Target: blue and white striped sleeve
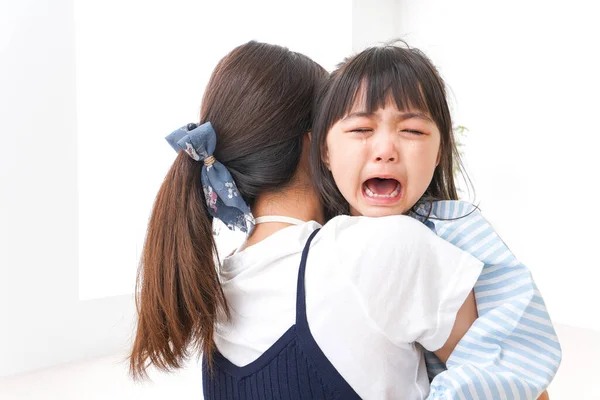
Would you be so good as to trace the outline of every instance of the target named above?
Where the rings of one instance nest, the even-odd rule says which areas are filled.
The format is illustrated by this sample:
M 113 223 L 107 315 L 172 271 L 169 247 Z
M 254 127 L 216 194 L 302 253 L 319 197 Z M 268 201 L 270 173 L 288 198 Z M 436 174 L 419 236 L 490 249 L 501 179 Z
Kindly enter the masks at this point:
M 425 222 L 437 235 L 481 260 L 485 265 L 474 289 L 479 317 L 458 344 L 445 365 L 431 353 L 426 353 L 426 361 L 431 383 L 431 389 L 428 399 L 537 399 L 554 378 L 561 361 L 561 348 L 544 302 L 527 268 L 517 260 L 491 226 L 471 203 L 460 201 L 441 201 L 433 204 L 432 213 L 441 220 L 431 219 Z M 459 218 L 454 220 L 443 219 Z

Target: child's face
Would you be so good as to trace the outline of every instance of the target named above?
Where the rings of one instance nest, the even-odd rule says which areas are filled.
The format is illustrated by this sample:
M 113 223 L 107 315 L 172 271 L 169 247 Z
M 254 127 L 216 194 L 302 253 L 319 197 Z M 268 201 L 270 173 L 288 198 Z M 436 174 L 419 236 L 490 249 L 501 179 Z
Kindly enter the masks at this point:
M 325 162 L 331 171 L 336 184 L 344 198 L 349 202 L 352 215 L 361 215 L 373 217 L 404 214 L 408 212 L 422 196 L 431 182 L 435 168 L 439 162 L 440 132 L 436 125 L 428 114 L 410 110 L 400 111 L 392 99 L 385 107 L 370 114 L 365 113 L 363 106 L 355 106 L 348 115 L 336 122 L 329 131 L 326 140 Z

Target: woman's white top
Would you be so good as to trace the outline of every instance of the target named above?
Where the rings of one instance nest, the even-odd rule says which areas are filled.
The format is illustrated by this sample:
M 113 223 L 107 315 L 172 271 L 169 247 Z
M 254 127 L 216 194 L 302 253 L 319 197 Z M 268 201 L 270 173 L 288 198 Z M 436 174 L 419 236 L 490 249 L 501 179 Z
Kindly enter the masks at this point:
M 422 347 L 434 352 L 444 345 L 451 331 L 458 310 L 473 287 L 482 269 L 482 262 L 438 237 L 420 222 L 406 216 L 394 216 L 378 218 L 339 216 L 324 225 L 311 244 L 306 269 L 306 303 L 309 326 L 317 344 L 343 377 L 363 399 L 421 399 L 427 396 L 429 388 Z M 274 343 L 295 321 L 296 286 L 302 250 L 310 234 L 321 226 L 313 221 L 285 228 L 260 242 L 224 259 L 221 271 L 222 286 L 231 312 L 231 319 L 217 324 L 215 339 L 218 350 L 235 365 L 243 366 L 255 360 Z

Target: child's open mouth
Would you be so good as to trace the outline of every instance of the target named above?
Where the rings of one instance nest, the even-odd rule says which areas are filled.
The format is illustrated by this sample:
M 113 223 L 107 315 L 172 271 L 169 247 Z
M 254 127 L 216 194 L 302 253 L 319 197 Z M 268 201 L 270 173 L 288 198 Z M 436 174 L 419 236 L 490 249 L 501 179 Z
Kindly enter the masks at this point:
M 373 199 L 383 200 L 390 199 L 395 199 L 400 195 L 402 187 L 400 183 L 396 179 L 376 178 L 371 178 L 363 183 L 363 191 L 366 196 Z

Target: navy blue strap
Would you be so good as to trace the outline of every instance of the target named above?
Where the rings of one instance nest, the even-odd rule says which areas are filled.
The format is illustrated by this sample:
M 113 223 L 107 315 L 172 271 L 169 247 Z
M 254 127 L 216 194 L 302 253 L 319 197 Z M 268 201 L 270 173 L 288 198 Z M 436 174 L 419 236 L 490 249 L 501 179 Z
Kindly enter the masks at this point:
M 319 347 L 312 334 L 308 325 L 306 309 L 305 282 L 305 273 L 308 254 L 311 242 L 319 230 L 318 228 L 310 236 L 307 241 L 303 251 L 298 276 L 296 315 L 296 322 L 297 336 L 303 348 L 305 353 L 319 370 L 322 377 L 323 377 L 335 394 L 334 398 L 347 400 L 354 399 L 361 399 L 354 390 L 340 374 Z
M 306 243 L 302 253 L 301 261 L 298 274 L 297 287 L 296 314 L 296 325 L 307 327 L 306 301 L 305 296 L 305 276 L 306 264 L 308 253 L 312 240 L 320 229 L 316 229 L 309 237 Z

